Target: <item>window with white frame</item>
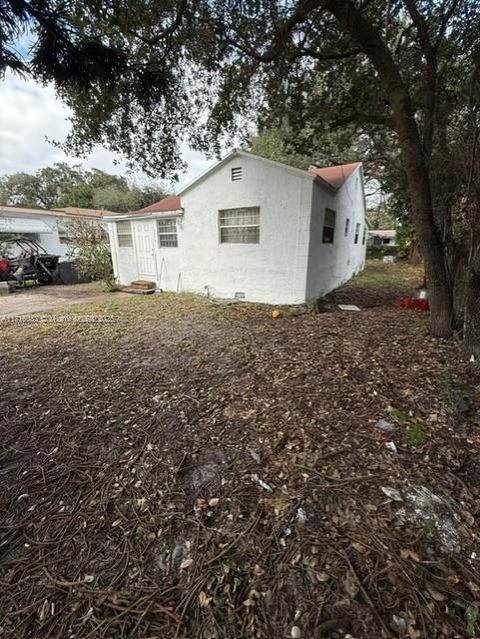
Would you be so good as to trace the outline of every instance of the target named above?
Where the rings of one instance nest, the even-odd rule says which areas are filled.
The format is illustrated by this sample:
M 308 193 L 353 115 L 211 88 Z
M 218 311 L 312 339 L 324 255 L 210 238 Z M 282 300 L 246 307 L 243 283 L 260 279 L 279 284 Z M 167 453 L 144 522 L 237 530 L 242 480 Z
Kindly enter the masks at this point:
M 322 243 L 333 243 L 334 241 L 335 228 L 336 218 L 336 211 L 335 211 L 326 207 L 325 212 L 322 239 Z
M 362 245 L 365 245 L 366 241 L 366 237 L 367 231 L 366 226 L 364 226 L 363 231 L 362 241 Z
M 159 219 L 157 222 L 159 247 L 177 247 L 178 245 L 176 218 L 167 218 L 165 219 Z
M 131 225 L 131 221 L 120 221 L 116 223 L 118 243 L 119 247 L 133 247 L 133 241 Z
M 259 244 L 260 224 L 260 207 L 246 207 L 244 208 L 219 210 L 219 227 L 220 243 L 234 243 Z
M 360 232 L 361 225 L 360 223 L 356 223 L 355 228 L 354 244 L 358 244 Z
M 346 218 L 345 223 L 344 236 L 347 237 L 349 233 L 350 223 L 350 218 Z

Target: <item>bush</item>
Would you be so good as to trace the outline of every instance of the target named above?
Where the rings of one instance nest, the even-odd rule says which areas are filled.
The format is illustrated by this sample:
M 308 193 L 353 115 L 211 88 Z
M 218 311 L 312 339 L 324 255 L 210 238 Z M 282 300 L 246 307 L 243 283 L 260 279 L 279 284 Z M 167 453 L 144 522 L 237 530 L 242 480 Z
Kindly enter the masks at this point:
M 382 245 L 367 245 L 367 258 L 372 259 L 381 259 L 385 256 L 398 256 L 398 246 Z
M 73 220 L 68 222 L 67 229 L 68 243 L 72 246 L 69 256 L 74 263 L 79 274 L 83 277 L 93 280 L 101 281 L 107 290 L 112 291 L 117 290 L 117 284 L 114 276 L 108 235 L 104 228 L 97 223 L 89 220 Z

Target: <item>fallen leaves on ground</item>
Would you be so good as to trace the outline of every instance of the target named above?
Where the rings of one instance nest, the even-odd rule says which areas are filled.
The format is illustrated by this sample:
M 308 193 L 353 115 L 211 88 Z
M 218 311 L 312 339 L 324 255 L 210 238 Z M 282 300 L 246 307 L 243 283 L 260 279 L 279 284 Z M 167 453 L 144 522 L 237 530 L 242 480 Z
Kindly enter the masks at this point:
M 476 636 L 480 595 L 478 524 L 480 501 L 472 470 L 459 475 L 466 454 L 475 459 L 479 448 L 478 379 L 461 360 L 458 343 L 428 338 L 423 316 L 391 307 L 391 288 L 386 297 L 368 280 L 360 286 L 351 285 L 336 295 L 361 306 L 361 313 L 349 314 L 334 310 L 317 315 L 284 312 L 276 321 L 260 307 L 213 308 L 207 301 L 179 298 L 174 314 L 164 300 L 116 302 L 107 310 L 123 329 L 100 328 L 77 333 L 64 325 L 35 333 L 36 327 L 3 326 L 2 338 L 11 342 L 1 359 L 0 432 L 0 637 L 102 639 L 113 637 L 211 638 L 350 637 L 360 638 L 405 636 L 423 638 Z M 425 501 L 435 500 L 434 516 L 410 518 L 409 486 Z M 459 529 L 459 542 L 449 547 L 438 525 L 444 514 Z M 469 396 L 468 411 L 454 412 L 450 398 L 458 387 Z M 393 426 L 384 433 L 376 424 L 385 419 Z M 90 306 L 75 312 L 95 313 Z M 367 285 L 367 303 L 361 303 Z

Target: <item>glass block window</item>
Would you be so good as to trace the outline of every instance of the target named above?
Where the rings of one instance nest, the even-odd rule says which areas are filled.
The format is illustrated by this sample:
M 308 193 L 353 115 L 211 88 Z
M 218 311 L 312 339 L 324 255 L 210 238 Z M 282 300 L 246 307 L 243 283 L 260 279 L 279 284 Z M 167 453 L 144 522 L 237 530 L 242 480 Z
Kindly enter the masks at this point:
M 168 218 L 166 219 L 157 220 L 159 247 L 177 247 L 178 245 L 176 218 Z
M 221 210 L 219 212 L 219 221 L 220 243 L 236 243 L 259 244 L 260 220 L 260 211 L 259 207 L 244 208 Z
M 361 224 L 360 223 L 356 223 L 355 228 L 354 244 L 358 244 L 360 231 Z
M 117 234 L 119 247 L 133 247 L 133 241 L 131 225 L 131 221 L 121 221 L 116 223 Z
M 333 209 L 325 208 L 325 214 L 323 230 L 322 241 L 324 243 L 334 243 L 334 237 L 336 217 L 336 213 Z

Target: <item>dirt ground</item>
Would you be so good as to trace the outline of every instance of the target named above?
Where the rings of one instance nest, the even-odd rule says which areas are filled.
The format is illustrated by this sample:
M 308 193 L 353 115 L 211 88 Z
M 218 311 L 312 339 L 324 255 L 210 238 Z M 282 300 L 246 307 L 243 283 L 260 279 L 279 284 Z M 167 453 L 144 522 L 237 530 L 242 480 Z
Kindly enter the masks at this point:
M 335 295 L 333 301 L 358 304 L 361 312 L 341 312 L 334 302 L 320 315 L 284 308 L 280 319 L 272 319 L 270 308 L 245 304 L 223 307 L 194 296 L 167 294 L 148 297 L 115 297 L 65 309 L 63 322 L 0 321 L 3 350 L 0 359 L 0 638 L 135 638 L 150 639 L 328 637 L 429 639 L 480 636 L 479 514 L 480 458 L 479 377 L 461 358 L 460 343 L 429 338 L 427 315 L 395 308 L 394 301 L 422 280 L 418 267 L 375 265 Z
M 95 300 L 99 298 L 104 299 L 108 299 L 108 295 L 102 292 L 97 283 L 73 285 L 55 285 L 30 287 L 23 289 L 18 289 L 10 293 L 10 295 L 0 297 L 0 318 L 5 317 L 11 317 L 23 314 L 44 311 L 49 311 L 54 309 Z

